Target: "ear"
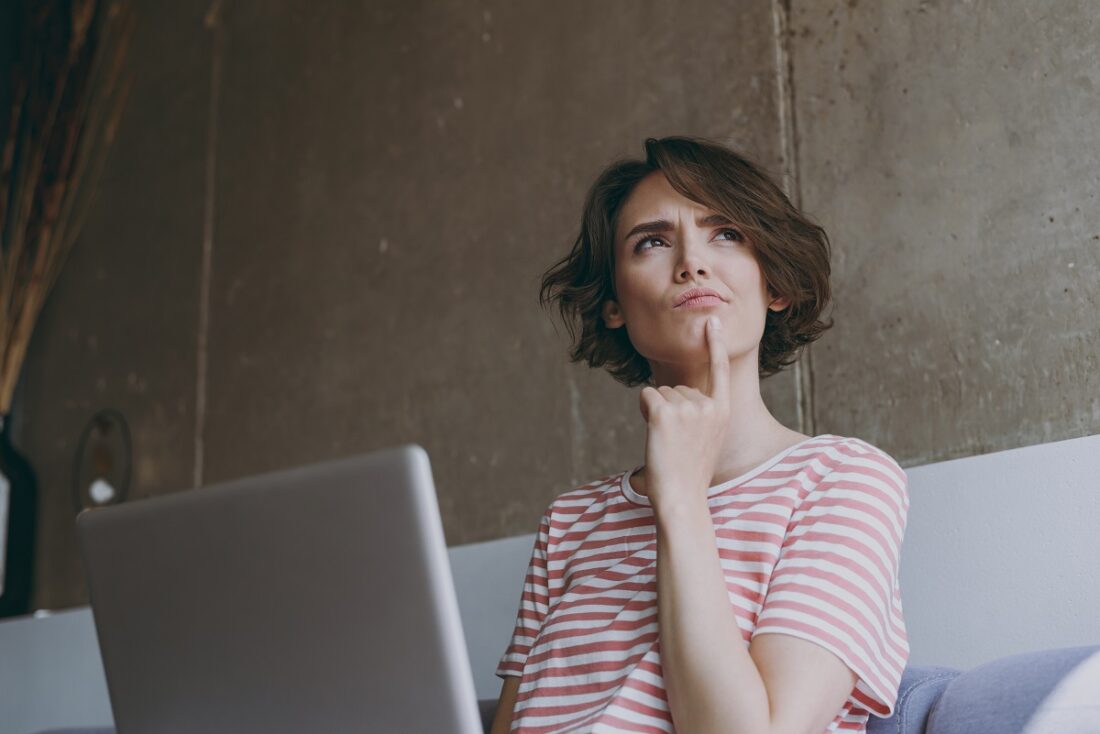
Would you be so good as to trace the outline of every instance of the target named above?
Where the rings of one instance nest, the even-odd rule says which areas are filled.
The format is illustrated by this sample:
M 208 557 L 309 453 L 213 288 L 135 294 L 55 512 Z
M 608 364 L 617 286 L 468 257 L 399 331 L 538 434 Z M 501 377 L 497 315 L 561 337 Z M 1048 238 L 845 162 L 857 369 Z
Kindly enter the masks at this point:
M 768 294 L 772 299 L 768 306 L 769 310 L 777 311 L 781 311 L 789 306 L 791 302 L 790 298 L 784 297 L 779 297 L 772 286 L 768 285 L 767 290 Z
M 619 328 L 625 324 L 621 309 L 616 301 L 610 300 L 604 302 L 602 309 L 602 316 L 607 328 L 612 329 Z

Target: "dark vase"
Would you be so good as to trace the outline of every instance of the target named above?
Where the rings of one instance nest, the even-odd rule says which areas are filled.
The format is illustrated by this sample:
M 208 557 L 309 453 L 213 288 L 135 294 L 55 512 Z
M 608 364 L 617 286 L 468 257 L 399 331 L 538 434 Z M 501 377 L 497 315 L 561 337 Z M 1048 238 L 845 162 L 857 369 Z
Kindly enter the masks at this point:
M 3 526 L 4 547 L 0 570 L 2 577 L 0 593 L 0 618 L 30 614 L 34 561 L 35 537 L 37 517 L 37 489 L 34 474 L 27 460 L 16 451 L 10 440 L 10 416 L 0 413 L 0 522 Z

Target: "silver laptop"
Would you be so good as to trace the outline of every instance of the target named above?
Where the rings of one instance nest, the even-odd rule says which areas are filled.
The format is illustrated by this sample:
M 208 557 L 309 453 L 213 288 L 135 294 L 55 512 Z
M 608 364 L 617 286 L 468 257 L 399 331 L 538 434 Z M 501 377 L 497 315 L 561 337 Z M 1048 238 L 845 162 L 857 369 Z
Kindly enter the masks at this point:
M 369 454 L 241 479 L 174 494 L 80 513 L 77 528 L 116 727 L 119 734 L 253 734 L 369 732 L 482 734 L 482 728 L 428 456 L 422 447 L 410 444 Z

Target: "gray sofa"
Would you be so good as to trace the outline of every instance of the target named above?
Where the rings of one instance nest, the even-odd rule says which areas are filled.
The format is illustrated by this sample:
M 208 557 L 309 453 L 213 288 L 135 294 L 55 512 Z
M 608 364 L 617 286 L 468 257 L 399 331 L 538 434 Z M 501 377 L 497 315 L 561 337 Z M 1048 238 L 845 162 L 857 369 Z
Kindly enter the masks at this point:
M 1092 646 L 1053 649 L 1014 655 L 993 661 L 964 672 L 950 668 L 930 666 L 911 666 L 904 670 L 894 715 L 887 720 L 872 716 L 867 729 L 868 734 L 1020 734 L 1042 704 L 1068 674 L 1093 655 L 1100 656 L 1100 645 Z M 1100 730 L 1100 691 L 1098 689 L 1089 729 L 1061 729 L 1059 734 L 1081 734 Z M 485 732 L 489 731 L 497 703 L 495 699 L 481 699 L 479 705 Z M 89 729 L 54 729 L 40 734 L 114 734 L 111 728 Z

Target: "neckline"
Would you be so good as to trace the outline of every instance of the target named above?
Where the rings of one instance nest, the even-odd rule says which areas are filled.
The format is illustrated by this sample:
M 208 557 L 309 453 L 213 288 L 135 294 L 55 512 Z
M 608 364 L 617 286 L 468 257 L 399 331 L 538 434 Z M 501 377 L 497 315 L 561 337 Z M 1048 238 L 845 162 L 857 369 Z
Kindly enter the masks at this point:
M 708 499 L 720 493 L 745 482 L 766 470 L 797 449 L 813 441 L 834 436 L 833 434 L 819 434 L 805 439 L 781 451 L 740 475 L 711 486 L 707 491 Z M 630 476 L 645 464 L 639 464 L 622 473 L 619 484 L 622 495 L 631 503 L 646 506 L 652 506 L 648 496 L 640 494 L 634 490 L 630 483 Z

